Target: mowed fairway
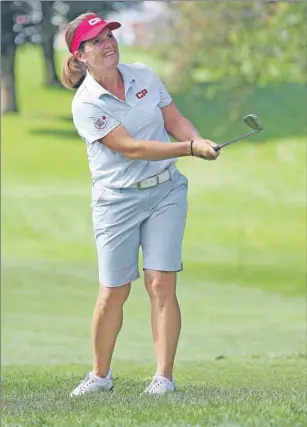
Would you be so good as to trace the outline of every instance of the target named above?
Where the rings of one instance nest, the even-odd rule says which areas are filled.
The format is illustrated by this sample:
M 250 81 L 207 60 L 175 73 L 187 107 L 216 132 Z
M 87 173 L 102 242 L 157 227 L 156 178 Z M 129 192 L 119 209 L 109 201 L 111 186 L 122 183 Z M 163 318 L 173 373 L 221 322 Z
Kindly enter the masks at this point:
M 155 369 L 150 330 L 149 302 L 141 280 L 133 284 L 131 296 L 125 307 L 125 321 L 114 356 L 113 372 L 116 379 L 114 392 L 75 401 L 68 397 L 70 391 L 91 367 L 91 317 L 97 291 L 96 256 L 91 222 L 90 199 L 91 182 L 88 170 L 85 146 L 74 130 L 70 117 L 71 93 L 60 89 L 46 90 L 42 85 L 42 69 L 39 51 L 28 48 L 20 50 L 18 57 L 18 91 L 22 113 L 3 117 L 2 125 L 2 426 L 52 426 L 63 427 L 138 426 L 301 427 L 306 426 L 306 193 L 306 110 L 304 88 L 290 85 L 253 91 L 239 106 L 241 116 L 252 111 L 260 115 L 265 129 L 261 135 L 227 148 L 215 163 L 194 159 L 181 160 L 178 167 L 189 177 L 189 213 L 184 244 L 184 270 L 179 276 L 178 293 L 182 310 L 183 325 L 175 372 L 178 392 L 163 399 L 140 396 Z M 212 100 L 201 99 L 200 93 L 194 99 L 177 94 L 175 98 L 179 107 L 199 128 L 203 135 L 221 142 L 247 130 L 238 122 L 223 130 L 217 123 L 231 110 L 231 92 Z M 122 56 L 123 61 L 149 61 L 159 69 L 152 58 L 129 51 Z

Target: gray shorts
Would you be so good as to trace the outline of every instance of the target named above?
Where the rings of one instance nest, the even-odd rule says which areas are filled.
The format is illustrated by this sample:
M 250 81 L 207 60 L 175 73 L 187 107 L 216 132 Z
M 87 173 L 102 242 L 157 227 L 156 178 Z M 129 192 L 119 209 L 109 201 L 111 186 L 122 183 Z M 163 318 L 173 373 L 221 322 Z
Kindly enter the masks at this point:
M 135 280 L 139 277 L 138 263 L 140 246 L 142 248 L 143 262 L 143 269 L 149 269 L 161 271 L 182 271 L 182 241 L 186 222 L 187 210 L 187 194 L 188 180 L 175 167 L 170 180 L 150 188 L 142 189 L 126 188 L 114 189 L 93 185 L 92 196 L 93 223 L 97 249 L 99 270 L 99 283 L 108 287 L 116 287 Z

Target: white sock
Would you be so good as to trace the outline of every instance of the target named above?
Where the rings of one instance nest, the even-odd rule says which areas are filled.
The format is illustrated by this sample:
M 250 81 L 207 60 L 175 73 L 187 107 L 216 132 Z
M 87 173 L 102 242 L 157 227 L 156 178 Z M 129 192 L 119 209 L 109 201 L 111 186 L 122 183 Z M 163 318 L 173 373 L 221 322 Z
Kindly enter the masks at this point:
M 92 373 L 91 374 L 94 378 L 98 380 L 102 380 L 109 379 L 111 376 L 111 371 L 110 369 L 105 377 L 100 377 Z

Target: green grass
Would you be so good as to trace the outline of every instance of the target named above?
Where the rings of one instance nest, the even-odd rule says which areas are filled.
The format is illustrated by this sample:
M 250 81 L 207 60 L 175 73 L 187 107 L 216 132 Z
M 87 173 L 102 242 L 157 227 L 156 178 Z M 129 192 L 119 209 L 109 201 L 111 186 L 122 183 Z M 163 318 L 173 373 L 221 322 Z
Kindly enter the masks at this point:
M 11 425 L 36 426 L 46 426 L 53 425 L 66 427 L 75 426 L 164 426 L 214 426 L 227 427 L 242 426 L 246 427 L 281 426 L 304 426 L 307 413 L 301 381 L 297 367 L 304 368 L 303 360 L 296 359 L 266 361 L 254 360 L 242 363 L 222 360 L 217 362 L 209 362 L 193 365 L 193 371 L 179 375 L 180 386 L 175 394 L 162 399 L 140 396 L 149 377 L 150 372 L 137 364 L 122 364 L 118 367 L 119 373 L 114 392 L 101 394 L 90 398 L 86 397 L 75 401 L 66 397 L 78 379 L 75 374 L 70 374 L 67 367 L 60 367 L 51 375 L 46 369 L 33 373 L 15 370 L 7 374 L 4 389 L 5 396 L 10 395 L 9 399 L 5 397 L 3 403 L 10 414 Z M 82 373 L 80 368 L 70 367 L 73 371 Z
M 149 303 L 140 278 L 133 286 L 132 294 L 125 307 L 125 321 L 115 353 L 113 371 L 117 378 L 115 392 L 76 402 L 68 399 L 68 393 L 91 366 L 90 321 L 97 290 L 97 268 L 90 208 L 90 181 L 85 146 L 76 134 L 70 119 L 70 106 L 73 93 L 59 89 L 47 89 L 42 86 L 42 69 L 38 52 L 30 47 L 19 50 L 17 77 L 21 114 L 5 116 L 2 121 L 2 328 L 3 402 L 2 425 L 7 426 L 187 426 L 191 425 L 228 427 L 303 426 L 306 420 L 306 335 L 305 331 L 306 263 L 306 113 L 304 88 L 286 84 L 275 87 L 219 93 L 213 100 L 202 96 L 209 87 L 199 86 L 197 93 L 173 95 L 177 105 L 198 127 L 202 134 L 220 142 L 246 130 L 236 117 L 255 111 L 263 120 L 266 129 L 259 136 L 226 149 L 217 162 L 206 162 L 196 159 L 181 159 L 178 167 L 189 177 L 189 214 L 184 243 L 184 270 L 179 276 L 178 293 L 182 309 L 183 325 L 175 372 L 178 393 L 163 400 L 146 398 L 139 395 L 155 370 L 150 330 Z M 146 53 L 129 50 L 123 52 L 122 61 L 145 61 L 160 71 L 164 66 Z

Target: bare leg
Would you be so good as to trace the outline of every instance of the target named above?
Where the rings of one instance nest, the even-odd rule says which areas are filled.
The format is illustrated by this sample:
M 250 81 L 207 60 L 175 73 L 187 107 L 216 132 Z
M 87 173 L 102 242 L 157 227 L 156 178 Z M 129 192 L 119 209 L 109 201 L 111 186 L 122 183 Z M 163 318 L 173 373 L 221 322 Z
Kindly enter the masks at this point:
M 176 294 L 176 272 L 166 272 L 147 270 L 145 272 L 145 285 L 151 301 L 151 313 L 152 331 L 154 343 L 157 362 L 157 369 L 156 374 L 172 380 L 174 361 L 181 328 L 181 317 L 180 310 Z
M 93 374 L 101 377 L 105 377 L 110 369 L 111 361 L 117 337 L 123 322 L 123 306 L 128 297 L 130 292 L 131 284 L 129 283 L 122 286 L 114 288 L 108 288 L 101 285 L 93 315 L 92 330 L 92 337 L 94 358 L 93 363 Z

